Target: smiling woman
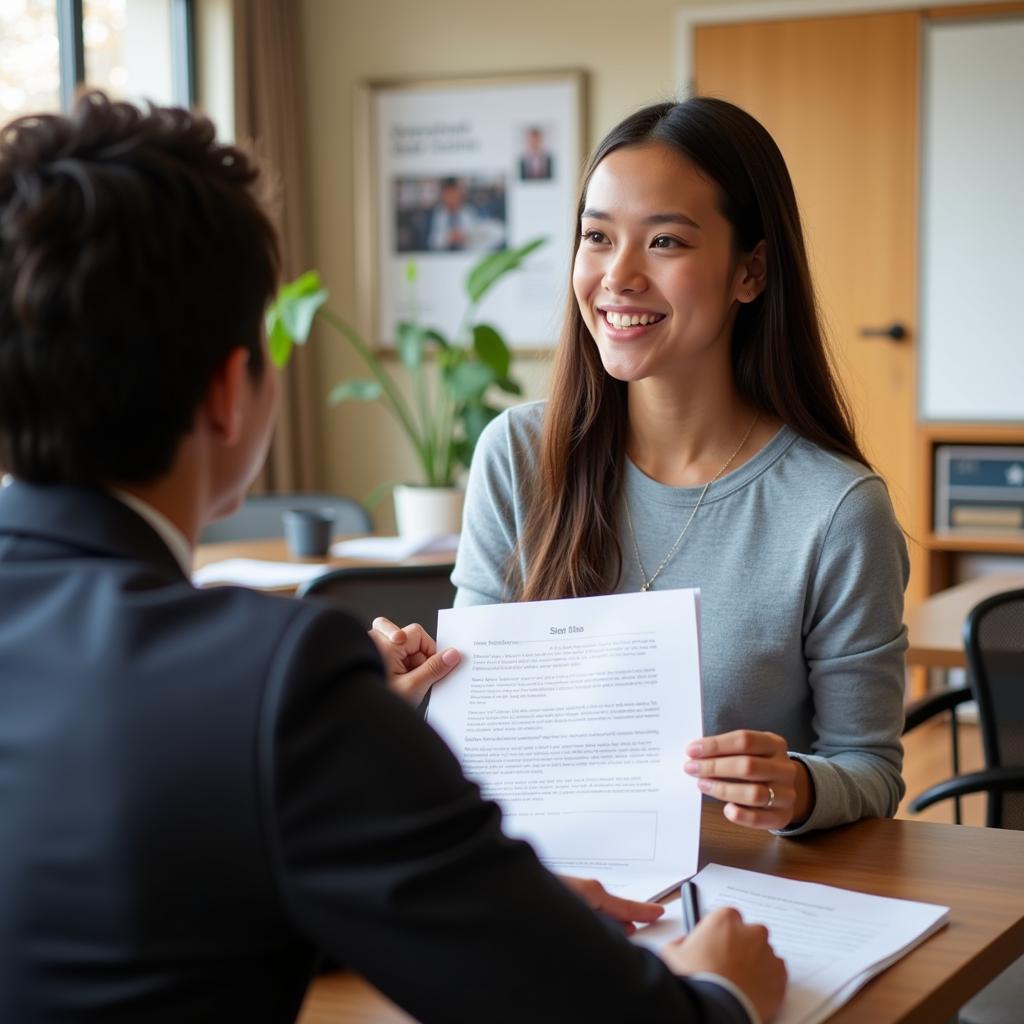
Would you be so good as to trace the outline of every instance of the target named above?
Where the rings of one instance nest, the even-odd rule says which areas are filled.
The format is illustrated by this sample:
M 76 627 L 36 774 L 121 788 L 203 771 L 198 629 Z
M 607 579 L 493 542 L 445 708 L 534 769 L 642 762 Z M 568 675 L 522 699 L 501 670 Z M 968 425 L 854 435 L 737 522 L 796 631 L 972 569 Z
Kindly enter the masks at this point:
M 794 192 L 783 158 L 767 131 L 744 111 L 723 101 L 697 98 L 641 109 L 610 132 L 590 161 L 580 196 L 571 303 L 558 351 L 550 401 L 514 408 L 492 423 L 480 441 L 469 484 L 463 535 L 455 572 L 459 604 L 556 598 L 680 586 L 701 588 L 705 736 L 680 753 L 680 764 L 736 823 L 792 833 L 895 812 L 900 796 L 904 632 L 901 607 L 908 569 L 906 549 L 883 482 L 866 463 L 831 368 L 819 324 Z
M 605 371 L 622 382 L 684 377 L 693 384 L 706 375 L 693 373 L 693 360 L 728 363 L 728 346 L 739 305 L 756 299 L 764 288 L 764 242 L 759 242 L 750 253 L 736 252 L 731 225 L 720 208 L 718 189 L 691 161 L 660 141 L 613 150 L 594 170 L 587 188 L 587 207 L 581 215 L 581 236 L 572 279 L 581 315 L 597 345 Z

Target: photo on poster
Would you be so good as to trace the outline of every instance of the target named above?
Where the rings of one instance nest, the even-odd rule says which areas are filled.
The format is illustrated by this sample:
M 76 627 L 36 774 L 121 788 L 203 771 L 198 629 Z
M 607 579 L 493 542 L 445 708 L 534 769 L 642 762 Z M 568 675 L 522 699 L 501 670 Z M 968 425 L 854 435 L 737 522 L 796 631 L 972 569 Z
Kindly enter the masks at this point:
M 395 253 L 450 252 L 485 252 L 507 248 L 506 181 L 504 173 L 465 176 L 452 174 L 396 178 L 393 183 L 395 222 Z
M 470 269 L 490 252 L 518 248 L 541 237 L 545 241 L 520 268 L 504 277 L 484 295 L 475 316 L 498 327 L 512 348 L 525 350 L 553 347 L 566 297 L 575 230 L 574 217 L 584 153 L 585 74 L 578 71 L 371 83 L 363 89 L 355 150 L 365 156 L 357 170 L 358 293 L 361 318 L 379 348 L 394 347 L 397 325 L 411 315 L 458 342 L 467 302 L 465 283 Z
M 555 176 L 555 161 L 550 142 L 551 130 L 540 124 L 531 123 L 521 130 L 520 151 L 518 163 L 518 177 L 523 182 L 541 181 L 551 181 Z

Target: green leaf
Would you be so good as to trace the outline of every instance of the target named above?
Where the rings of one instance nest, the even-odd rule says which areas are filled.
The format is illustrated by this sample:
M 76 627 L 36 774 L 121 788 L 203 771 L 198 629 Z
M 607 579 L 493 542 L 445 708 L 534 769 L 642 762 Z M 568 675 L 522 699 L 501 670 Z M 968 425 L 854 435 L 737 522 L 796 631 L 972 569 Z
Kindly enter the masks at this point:
M 468 468 L 471 462 L 474 446 L 466 438 L 451 442 L 451 448 L 454 464 Z
M 282 308 L 282 320 L 286 329 L 295 342 L 301 344 L 305 343 L 309 336 L 316 313 L 326 300 L 328 296 L 326 289 L 321 289 L 306 296 L 297 297 Z
M 495 379 L 494 372 L 487 364 L 477 361 L 468 361 L 457 364 L 445 372 L 445 381 L 448 392 L 457 400 L 462 401 L 478 399 Z
M 278 299 L 288 300 L 314 293 L 322 288 L 322 284 L 318 270 L 308 270 L 291 281 L 281 285 L 278 294 Z
M 425 338 L 436 343 L 441 349 L 447 349 L 451 347 L 447 339 L 435 329 L 426 329 L 423 333 Z
M 499 333 L 492 327 L 486 324 L 478 324 L 473 327 L 473 347 L 479 358 L 493 370 L 496 378 L 501 379 L 507 376 L 511 362 L 511 355 L 507 346 Z
M 279 318 L 271 319 L 268 314 L 267 332 L 268 336 L 268 349 L 272 361 L 278 369 L 283 369 L 289 361 L 293 348 L 293 341 Z
M 378 399 L 382 393 L 382 387 L 377 381 L 365 379 L 348 379 L 335 386 L 329 394 L 328 401 L 329 405 L 336 405 L 348 400 L 371 401 Z
M 440 350 L 437 354 L 437 362 L 443 373 L 469 360 L 470 353 L 465 348 L 459 347 L 448 347 Z
M 397 328 L 397 341 L 396 346 L 402 362 L 411 372 L 417 369 L 422 365 L 423 358 L 429 343 L 434 343 L 441 349 L 449 349 L 450 345 L 445 337 L 435 330 L 424 328 L 413 322 L 400 322 Z
M 518 267 L 528 255 L 545 243 L 548 239 L 541 237 L 532 240 L 519 248 L 503 250 L 488 254 L 469 270 L 466 280 L 466 289 L 472 303 L 478 302 L 491 286 L 509 271 Z
M 479 402 L 471 402 L 463 409 L 460 417 L 471 452 L 487 424 L 499 414 L 500 410 Z
M 308 271 L 293 281 L 282 286 L 268 313 L 268 333 L 274 332 L 280 323 L 294 343 L 303 344 L 308 338 L 315 315 L 328 297 L 328 292 L 321 284 L 318 272 Z
M 417 369 L 422 365 L 425 342 L 425 332 L 419 325 L 409 322 L 400 322 L 397 328 L 397 349 L 402 362 L 408 370 L 413 371 Z
M 521 384 L 513 378 L 505 377 L 494 382 L 498 388 L 506 393 L 518 396 L 523 395 L 523 390 Z
M 415 283 L 418 277 L 418 267 L 414 260 L 409 259 L 405 264 L 404 273 L 405 279 L 407 284 L 411 285 Z

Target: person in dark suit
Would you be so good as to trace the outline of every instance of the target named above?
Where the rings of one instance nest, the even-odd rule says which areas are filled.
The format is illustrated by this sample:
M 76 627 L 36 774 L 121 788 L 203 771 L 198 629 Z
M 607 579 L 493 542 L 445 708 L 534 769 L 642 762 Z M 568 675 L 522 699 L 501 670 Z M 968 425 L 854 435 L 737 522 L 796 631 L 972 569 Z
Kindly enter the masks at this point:
M 553 157 L 545 147 L 543 131 L 538 127 L 531 127 L 525 133 L 525 148 L 519 159 L 519 178 L 524 181 L 537 180 L 550 180 L 553 176 Z
M 745 1002 L 766 1018 L 780 1002 L 785 973 L 760 929 L 744 925 L 733 911 L 716 912 L 660 959 L 626 942 L 621 921 L 651 918 L 645 905 L 616 900 L 592 883 L 562 882 L 542 868 L 529 846 L 502 836 L 499 810 L 465 779 L 446 746 L 387 685 L 380 653 L 341 611 L 232 587 L 198 590 L 189 581 L 190 551 L 204 523 L 235 508 L 264 458 L 277 398 L 260 323 L 277 281 L 275 234 L 252 192 L 257 172 L 242 151 L 217 144 L 209 121 L 179 109 L 140 110 L 91 93 L 69 117 L 43 116 L 14 122 L 0 135 L 0 466 L 14 477 L 0 494 L 0 1020 L 19 1023 L 221 1021 L 274 1024 L 294 1020 L 320 950 L 358 971 L 416 1017 L 426 1021 L 746 1021 Z M 383 648 L 409 698 L 446 670 L 445 656 L 411 630 Z M 620 919 L 597 916 L 584 900 Z

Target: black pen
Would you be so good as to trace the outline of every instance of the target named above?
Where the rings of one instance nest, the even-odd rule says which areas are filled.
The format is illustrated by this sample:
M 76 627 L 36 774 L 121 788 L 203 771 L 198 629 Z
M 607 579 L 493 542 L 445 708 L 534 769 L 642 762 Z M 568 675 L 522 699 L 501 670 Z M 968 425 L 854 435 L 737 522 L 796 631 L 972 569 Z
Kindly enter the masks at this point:
M 700 917 L 697 888 L 693 880 L 686 880 L 682 885 L 681 890 L 685 925 L 688 934 L 692 932 L 700 921 Z

